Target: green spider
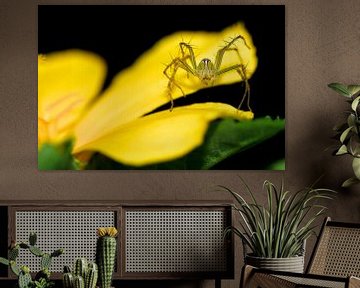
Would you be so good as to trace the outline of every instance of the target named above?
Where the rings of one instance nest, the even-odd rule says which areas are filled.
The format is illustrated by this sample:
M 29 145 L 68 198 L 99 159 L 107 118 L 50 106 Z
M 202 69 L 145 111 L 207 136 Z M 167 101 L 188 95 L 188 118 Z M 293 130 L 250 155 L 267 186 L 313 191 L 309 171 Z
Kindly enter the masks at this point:
M 217 78 L 223 74 L 234 70 L 238 73 L 245 85 L 245 91 L 238 107 L 239 110 L 246 98 L 247 100 L 247 108 L 251 111 L 249 103 L 250 99 L 250 88 L 246 74 L 246 66 L 241 63 L 241 57 L 238 48 L 233 44 L 239 39 L 243 40 L 246 47 L 250 49 L 243 36 L 239 35 L 228 42 L 224 42 L 227 44 L 217 51 L 214 62 L 207 58 L 203 59 L 197 64 L 195 55 L 192 46 L 184 42 L 180 42 L 179 44 L 182 56 L 174 58 L 166 67 L 163 72 L 169 81 L 167 87 L 171 105 L 170 111 L 172 111 L 174 105 L 174 101 L 171 92 L 175 85 L 182 93 L 185 98 L 185 94 L 179 83 L 175 82 L 175 76 L 179 68 L 183 69 L 188 73 L 200 79 L 203 84 L 207 86 L 212 85 Z M 234 51 L 237 53 L 240 63 L 229 66 L 230 67 L 221 68 L 222 62 L 225 52 Z M 169 73 L 169 69 L 173 69 L 171 73 Z

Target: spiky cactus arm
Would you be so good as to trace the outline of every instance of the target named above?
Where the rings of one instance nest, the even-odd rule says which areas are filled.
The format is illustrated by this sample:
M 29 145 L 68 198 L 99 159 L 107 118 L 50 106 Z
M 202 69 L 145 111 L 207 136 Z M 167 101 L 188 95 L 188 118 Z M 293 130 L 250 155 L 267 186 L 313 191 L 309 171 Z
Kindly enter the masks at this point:
M 84 280 L 82 276 L 75 276 L 74 278 L 73 287 L 76 288 L 85 288 L 85 285 Z
M 116 245 L 117 247 L 116 240 L 117 232 L 116 228 L 112 227 L 108 227 L 106 228 L 98 228 L 97 233 L 99 237 L 97 240 L 96 258 L 99 271 L 99 283 L 101 288 L 111 288 L 112 277 L 114 270 L 115 261 L 116 255 Z
M 68 272 L 66 273 L 64 273 L 62 278 L 63 286 L 65 288 L 73 288 L 74 286 L 74 277 L 72 273 Z
M 51 253 L 51 257 L 57 257 L 63 254 L 64 253 L 64 249 L 60 248 L 62 249 L 58 249 Z
M 21 271 L 19 267 L 18 266 L 15 261 L 12 260 L 8 263 L 10 263 L 10 267 L 13 273 L 17 276 L 19 276 L 19 275 Z
M 80 276 L 85 280 L 87 268 L 88 268 L 88 262 L 86 258 L 78 258 L 75 263 L 74 269 L 74 273 L 76 276 Z
M 19 247 L 21 246 L 17 245 L 15 247 L 11 248 L 8 252 L 8 256 L 10 261 L 12 260 L 15 261 L 19 254 Z
M 0 263 L 8 266 L 10 263 L 8 259 L 1 257 L 0 258 Z
M 96 263 L 89 263 L 88 268 L 86 273 L 85 284 L 85 288 L 95 288 L 96 286 L 97 281 L 98 277 L 98 267 Z
M 40 265 L 42 270 L 43 269 L 49 269 L 52 261 L 52 258 L 50 254 L 46 253 L 44 253 L 41 258 Z
M 31 232 L 29 236 L 29 243 L 31 246 L 35 246 L 37 241 L 37 234 L 35 232 Z
M 27 266 L 23 266 L 22 268 L 21 266 L 21 270 L 19 274 L 18 283 L 19 288 L 28 288 L 32 283 L 32 279 L 30 274 L 30 270 Z

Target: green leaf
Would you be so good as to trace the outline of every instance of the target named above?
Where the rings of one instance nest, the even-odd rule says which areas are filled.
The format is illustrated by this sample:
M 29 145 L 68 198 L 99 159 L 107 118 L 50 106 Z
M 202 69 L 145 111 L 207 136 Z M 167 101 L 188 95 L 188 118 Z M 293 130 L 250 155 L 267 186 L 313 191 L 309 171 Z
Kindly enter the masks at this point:
M 351 96 L 351 95 L 348 90 L 347 85 L 346 85 L 339 83 L 332 83 L 327 86 L 332 89 L 341 95 L 350 98 Z
M 327 86 L 332 89 L 341 95 L 347 97 L 347 98 L 351 98 L 352 96 L 356 96 L 359 92 L 360 94 L 360 85 L 346 85 L 339 83 L 332 83 Z
M 358 135 L 356 134 L 355 134 L 351 136 L 347 145 L 347 148 L 351 155 L 355 157 L 360 157 L 360 139 Z
M 347 147 L 346 145 L 342 145 L 336 153 L 336 155 L 343 155 L 348 153 Z
M 356 158 L 356 156 L 353 160 L 352 165 L 353 170 L 356 177 L 356 178 L 360 180 L 360 158 Z
M 42 146 L 38 152 L 38 166 L 39 170 L 71 170 L 76 168 L 74 163 L 74 159 L 72 155 L 71 156 L 72 145 L 70 141 L 57 145 L 47 143 L 42 145 Z
M 347 188 L 353 185 L 358 184 L 360 183 L 360 180 L 355 177 L 351 177 L 353 178 L 350 178 L 343 182 L 342 187 Z
M 353 111 L 357 111 L 356 110 L 359 104 L 360 98 L 360 96 L 356 97 L 352 102 L 351 107 Z
M 285 128 L 285 120 L 278 119 L 274 120 L 266 117 L 251 121 L 239 122 L 231 119 L 227 119 L 214 123 L 210 128 L 207 134 L 205 141 L 202 146 L 191 153 L 186 157 L 187 169 L 209 169 L 218 163 L 235 154 L 261 143 L 277 134 Z
M 346 139 L 349 133 L 352 129 L 352 127 L 349 127 L 345 130 L 344 130 L 340 137 L 341 144 L 342 142 L 343 144 Z
M 348 91 L 351 95 L 351 96 L 355 96 L 360 93 L 360 85 L 348 85 L 347 87 Z

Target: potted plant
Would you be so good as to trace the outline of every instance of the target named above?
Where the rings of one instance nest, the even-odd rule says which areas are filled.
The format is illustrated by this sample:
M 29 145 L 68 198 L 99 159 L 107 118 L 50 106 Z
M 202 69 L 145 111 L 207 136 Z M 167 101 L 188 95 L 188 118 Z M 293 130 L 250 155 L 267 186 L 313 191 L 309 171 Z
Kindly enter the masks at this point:
M 244 253 L 245 263 L 256 267 L 283 271 L 298 272 L 302 273 L 304 268 L 304 252 L 305 242 L 314 232 L 316 225 L 316 219 L 320 216 L 324 214 L 326 207 L 317 203 L 320 199 L 331 199 L 334 191 L 327 189 L 315 189 L 311 187 L 302 189 L 294 193 L 285 190 L 283 183 L 278 189 L 271 181 L 266 180 L 263 185 L 267 195 L 267 201 L 266 205 L 260 204 L 249 187 L 244 183 L 247 193 L 250 197 L 252 201 L 247 201 L 244 197 L 225 186 L 219 186 L 232 194 L 236 202 L 233 207 L 240 216 L 239 227 L 232 226 L 226 229 L 226 234 L 232 232 L 242 240 L 244 247 Z
M 360 108 L 359 104 L 360 100 L 360 85 L 346 85 L 339 83 L 332 83 L 328 85 L 328 86 L 335 91 L 341 95 L 347 98 L 347 101 L 350 105 L 350 109 L 346 112 L 347 116 L 346 122 L 342 123 L 333 128 L 337 132 L 337 137 L 339 140 L 339 144 L 335 151 L 334 150 L 334 155 L 340 156 L 346 155 L 350 155 L 352 158 L 352 165 L 354 176 L 350 178 L 343 182 L 342 187 L 347 187 L 356 184 L 360 183 Z
M 37 237 L 36 233 L 30 233 L 29 238 L 29 243 L 21 242 L 12 242 L 9 249 L 8 254 L 8 258 L 0 257 L 0 263 L 5 265 L 10 266 L 11 271 L 18 277 L 18 281 L 17 288 L 48 288 L 53 287 L 55 283 L 50 279 L 51 272 L 50 271 L 50 266 L 54 257 L 58 257 L 64 253 L 64 249 L 58 249 L 50 253 L 43 252 L 38 246 L 36 246 L 37 241 Z M 29 267 L 25 265 L 21 265 L 16 262 L 20 252 L 20 249 L 27 250 L 35 256 L 40 258 L 40 266 L 41 270 L 37 272 L 33 280 L 30 272 L 31 272 Z

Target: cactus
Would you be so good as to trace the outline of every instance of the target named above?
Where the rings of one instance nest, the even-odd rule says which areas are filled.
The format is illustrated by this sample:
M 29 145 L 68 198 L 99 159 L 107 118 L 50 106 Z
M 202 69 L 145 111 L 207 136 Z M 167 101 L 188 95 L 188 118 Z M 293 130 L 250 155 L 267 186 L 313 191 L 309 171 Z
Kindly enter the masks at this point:
M 19 276 L 20 272 L 21 272 L 20 268 L 19 268 L 14 260 L 10 260 L 9 264 L 12 271 L 15 275 Z
M 59 249 L 55 250 L 55 251 L 51 253 L 51 257 L 57 257 L 64 253 L 64 249 Z
M 29 236 L 29 243 L 31 246 L 35 246 L 37 241 L 37 237 L 36 233 L 32 232 L 31 232 Z
M 84 280 L 85 278 L 86 273 L 88 266 L 88 262 L 86 258 L 78 258 L 75 262 L 74 272 L 75 276 L 81 276 Z
M 7 259 L 2 257 L 0 257 L 0 263 L 8 266 L 10 263 L 11 262 Z
M 74 277 L 72 273 L 71 272 L 67 272 L 65 273 L 64 273 L 62 278 L 63 282 L 63 287 L 66 288 L 73 288 L 74 282 Z
M 52 258 L 59 256 L 64 253 L 63 249 L 59 249 L 50 254 L 48 253 L 44 253 L 41 249 L 36 246 L 37 237 L 35 233 L 30 233 L 29 240 L 29 244 L 23 242 L 17 243 L 15 241 L 11 241 L 8 253 L 8 259 L 0 257 L 0 264 L 3 264 L 9 266 L 14 274 L 18 277 L 18 284 L 19 288 L 26 288 L 31 287 L 44 288 L 51 287 L 53 283 L 50 280 L 50 273 L 49 269 L 51 264 Z M 41 257 L 41 264 L 40 262 L 41 270 L 35 275 L 35 281 L 32 280 L 29 267 L 25 266 L 19 267 L 16 262 L 20 249 L 28 250 L 29 252 L 38 257 Z
M 84 280 L 82 276 L 77 275 L 77 276 L 74 277 L 73 287 L 76 288 L 85 288 L 85 285 Z
M 115 227 L 107 227 L 105 228 L 97 228 L 97 234 L 99 238 L 97 239 L 96 256 L 97 263 L 99 271 L 99 280 L 101 288 L 111 288 L 112 276 L 114 269 L 116 254 L 116 241 L 117 231 Z
M 17 244 L 16 246 L 8 251 L 8 254 L 9 260 L 13 260 L 15 261 L 19 254 L 19 247 Z
M 32 279 L 30 274 L 30 270 L 27 266 L 23 266 L 22 268 L 21 266 L 21 270 L 19 274 L 18 283 L 19 288 L 28 288 L 31 283 L 32 283 Z
M 98 277 L 98 267 L 96 263 L 89 263 L 87 273 L 86 271 L 85 284 L 85 288 L 95 288 L 96 286 L 97 281 Z
M 36 256 L 41 257 L 42 257 L 44 253 L 40 250 L 41 249 L 35 246 L 30 245 L 29 248 L 28 248 L 31 253 Z
M 96 286 L 98 275 L 98 269 L 96 263 L 88 263 L 87 259 L 83 258 L 77 258 L 74 264 L 74 272 L 72 273 L 69 266 L 64 266 L 63 281 L 63 288 L 95 288 Z
M 51 264 L 52 258 L 50 254 L 46 253 L 44 253 L 41 258 L 41 264 L 40 262 L 41 268 L 42 269 L 46 268 L 49 269 Z

